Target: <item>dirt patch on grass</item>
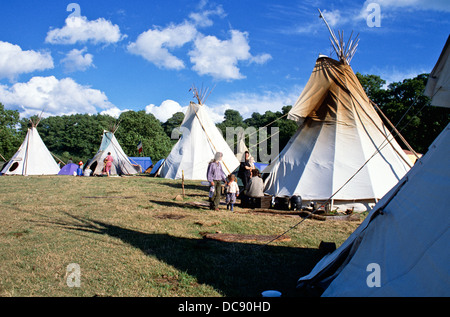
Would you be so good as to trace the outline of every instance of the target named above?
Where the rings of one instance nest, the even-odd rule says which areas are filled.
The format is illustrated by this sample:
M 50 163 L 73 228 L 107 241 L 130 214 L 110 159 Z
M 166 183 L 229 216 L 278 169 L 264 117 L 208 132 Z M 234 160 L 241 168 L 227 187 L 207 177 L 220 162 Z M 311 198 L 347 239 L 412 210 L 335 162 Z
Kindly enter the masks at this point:
M 176 214 L 164 213 L 166 214 L 155 215 L 152 217 L 159 219 L 166 219 L 177 220 L 182 219 L 187 217 L 186 215 Z

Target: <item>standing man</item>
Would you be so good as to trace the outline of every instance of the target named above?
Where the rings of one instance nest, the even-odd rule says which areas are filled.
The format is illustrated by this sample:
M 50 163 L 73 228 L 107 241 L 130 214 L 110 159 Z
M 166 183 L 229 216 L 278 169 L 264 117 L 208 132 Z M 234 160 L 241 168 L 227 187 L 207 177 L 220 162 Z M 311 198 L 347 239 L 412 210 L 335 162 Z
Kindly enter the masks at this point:
M 207 179 L 210 184 L 215 188 L 210 208 L 216 211 L 219 211 L 220 200 L 221 196 L 221 181 L 227 183 L 227 178 L 224 172 L 220 163 L 222 159 L 223 155 L 221 152 L 216 152 L 214 160 L 209 163 L 207 173 Z

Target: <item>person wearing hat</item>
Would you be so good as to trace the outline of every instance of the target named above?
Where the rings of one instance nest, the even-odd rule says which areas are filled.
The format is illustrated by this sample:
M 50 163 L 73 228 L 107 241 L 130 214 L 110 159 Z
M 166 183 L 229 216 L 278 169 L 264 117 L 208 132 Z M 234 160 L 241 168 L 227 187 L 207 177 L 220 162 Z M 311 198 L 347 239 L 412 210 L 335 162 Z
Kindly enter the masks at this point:
M 78 163 L 79 167 L 77 169 L 77 176 L 83 176 L 83 170 L 82 172 L 83 162 L 81 161 Z
M 227 177 L 222 168 L 220 162 L 222 159 L 223 155 L 221 152 L 217 152 L 213 160 L 209 163 L 207 171 L 207 179 L 211 186 L 214 186 L 214 193 L 212 197 L 211 202 L 210 209 L 217 211 L 219 210 L 220 201 L 221 197 L 221 189 L 222 187 L 221 182 L 227 183 Z

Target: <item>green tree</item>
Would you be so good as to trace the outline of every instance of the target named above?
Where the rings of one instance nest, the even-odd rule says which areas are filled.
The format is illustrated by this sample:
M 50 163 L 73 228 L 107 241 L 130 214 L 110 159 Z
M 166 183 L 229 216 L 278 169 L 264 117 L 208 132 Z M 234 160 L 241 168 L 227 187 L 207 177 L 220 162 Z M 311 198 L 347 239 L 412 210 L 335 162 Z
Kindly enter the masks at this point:
M 113 117 L 105 115 L 100 115 L 76 114 L 68 116 L 55 116 L 42 119 L 37 128 L 40 135 L 50 152 L 57 156 L 66 162 L 70 157 L 74 160 L 80 160 L 85 161 L 93 157 L 98 150 L 102 137 L 103 131 L 108 129 L 116 121 Z M 22 120 L 22 130 L 25 130 L 29 120 Z
M 224 116 L 224 121 L 216 125 L 222 132 L 222 136 L 226 136 L 226 128 L 228 127 L 232 128 L 241 127 L 245 129 L 247 128 L 247 126 L 244 122 L 242 115 L 237 111 L 235 110 L 229 109 L 225 111 Z
M 5 109 L 4 105 L 0 103 L 0 154 L 7 160 L 11 158 L 15 153 L 22 142 L 20 136 L 22 135 L 17 131 L 16 127 L 19 123 L 19 112 L 15 110 L 9 110 Z M 2 161 L 1 157 L 0 161 Z
M 288 105 L 283 107 L 281 112 L 279 111 L 275 112 L 267 111 L 262 115 L 258 113 L 253 113 L 251 117 L 244 120 L 245 124 L 250 127 L 255 127 L 259 131 L 260 128 L 265 127 L 267 128 L 267 132 L 269 152 L 272 153 L 271 145 L 273 140 L 271 140 L 272 134 L 276 132 L 271 128 L 278 128 L 278 132 L 279 146 L 278 151 L 282 151 L 296 131 L 297 131 L 298 127 L 297 123 L 295 121 L 287 119 L 287 115 L 293 106 Z M 264 142 L 264 138 L 262 134 L 258 132 L 258 144 L 265 146 Z M 259 154 L 259 148 L 258 151 Z
M 172 142 L 165 132 L 160 121 L 155 118 L 152 114 L 148 114 L 143 111 L 129 111 L 121 114 L 119 118 L 120 124 L 119 128 L 116 133 L 116 136 L 126 154 L 130 156 L 139 156 L 137 147 L 138 143 L 142 141 L 143 145 L 143 156 L 150 156 L 154 162 L 164 158 L 170 153 L 172 146 Z
M 411 79 L 406 79 L 400 82 L 390 83 L 386 89 L 382 88 L 385 82 L 378 76 L 357 74 L 359 80 L 371 100 L 375 102 L 393 125 L 395 125 L 402 135 L 415 151 L 421 153 L 425 153 L 434 140 L 450 121 L 450 110 L 446 108 L 430 106 L 430 99 L 423 94 L 428 80 L 428 74 L 421 74 Z M 406 146 L 398 136 L 397 140 L 402 147 L 406 149 Z
M 173 130 L 180 127 L 183 121 L 185 116 L 183 112 L 178 112 L 174 114 L 173 115 L 173 116 L 166 121 L 162 126 L 166 134 L 169 138 L 171 138 Z M 178 141 L 176 140 L 172 140 L 172 143 L 176 143 Z
M 358 72 L 357 71 L 356 75 L 367 95 L 372 101 L 378 104 L 386 97 L 386 91 L 383 87 L 386 85 L 386 81 L 377 75 L 363 75 Z

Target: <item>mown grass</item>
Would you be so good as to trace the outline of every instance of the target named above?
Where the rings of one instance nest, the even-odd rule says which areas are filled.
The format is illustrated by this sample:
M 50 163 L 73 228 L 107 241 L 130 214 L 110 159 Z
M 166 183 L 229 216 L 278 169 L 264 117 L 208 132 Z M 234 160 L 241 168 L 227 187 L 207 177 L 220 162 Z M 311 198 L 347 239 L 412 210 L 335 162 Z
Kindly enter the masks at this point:
M 334 242 L 339 246 L 356 228 L 360 222 L 352 222 L 307 220 L 287 234 L 292 239 L 286 242 L 258 243 L 230 243 L 203 239 L 201 233 L 214 232 L 265 235 L 278 235 L 299 222 L 301 217 L 255 213 L 238 207 L 233 214 L 224 208 L 217 212 L 191 204 L 207 201 L 207 188 L 200 186 L 199 182 L 185 182 L 186 197 L 180 201 L 174 198 L 181 193 L 181 181 L 144 177 L 101 177 L 81 178 L 61 177 L 0 177 L 0 296 L 31 296 L 54 297 L 58 296 L 181 297 L 259 296 L 263 290 L 278 289 L 286 296 L 300 296 L 295 289 L 297 278 L 308 273 L 323 255 L 318 248 L 321 241 Z M 71 263 L 78 263 L 81 269 L 81 287 L 68 287 L 66 267 Z

